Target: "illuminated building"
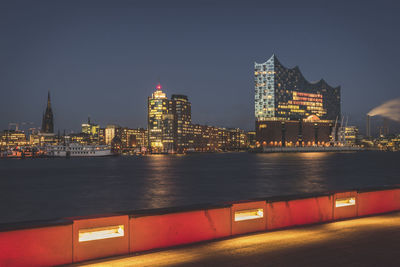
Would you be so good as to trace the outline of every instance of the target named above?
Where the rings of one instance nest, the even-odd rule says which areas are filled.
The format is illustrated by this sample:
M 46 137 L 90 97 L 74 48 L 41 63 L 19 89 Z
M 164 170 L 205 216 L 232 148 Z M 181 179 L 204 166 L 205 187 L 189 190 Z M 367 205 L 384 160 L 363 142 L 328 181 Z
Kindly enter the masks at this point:
M 99 134 L 100 126 L 97 124 L 91 123 L 90 118 L 88 118 L 88 122 L 82 124 L 82 133 L 88 135 L 90 144 L 91 143 L 94 142 L 99 143 Z
M 68 136 L 69 142 L 74 143 L 78 143 L 82 145 L 87 145 L 91 143 L 92 143 L 91 135 L 87 133 L 76 133 L 72 134 L 69 134 Z
M 141 128 L 139 129 L 122 128 L 121 131 L 121 139 L 122 147 L 125 149 L 140 148 L 147 147 L 147 130 Z
M 174 108 L 173 101 L 168 99 L 165 93 L 161 90 L 161 86 L 160 84 L 156 86 L 156 90 L 151 97 L 148 97 L 148 145 L 151 153 L 168 153 L 174 151 Z
M 297 66 L 291 69 L 286 68 L 280 63 L 275 55 L 274 55 L 264 63 L 259 64 L 255 62 L 255 105 L 256 133 L 257 145 L 262 146 L 323 146 L 328 145 L 331 139 L 332 128 L 335 124 L 334 121 L 340 119 L 340 87 L 331 87 L 323 80 L 311 83 L 305 79 Z
M 100 145 L 104 145 L 106 144 L 105 137 L 105 128 L 99 128 L 99 143 Z
M 229 129 L 223 128 L 204 125 L 196 124 L 192 125 L 193 131 L 193 142 L 192 147 L 195 151 L 204 152 L 227 151 L 231 151 L 245 149 L 248 147 L 247 137 L 246 133 L 242 130 L 237 128 L 235 129 Z
M 21 131 L 11 130 L 5 130 L 1 133 L 0 138 L 0 147 L 9 147 L 24 146 L 28 144 L 25 133 Z
M 244 149 L 248 147 L 248 141 L 247 136 L 244 130 L 238 129 L 240 128 L 236 128 L 234 129 L 229 129 L 227 130 L 228 134 L 228 138 L 227 143 L 226 150 L 239 150 Z
M 119 126 L 115 125 L 107 125 L 105 129 L 105 144 L 107 145 L 111 145 L 114 138 L 120 134 L 121 128 Z
M 188 97 L 184 95 L 177 95 L 173 94 L 171 98 L 173 104 L 174 120 L 174 136 L 175 150 L 179 152 L 183 151 L 189 147 L 190 141 L 192 135 L 191 118 L 191 104 L 188 100 Z
M 345 141 L 346 144 L 349 145 L 354 145 L 358 143 L 359 136 L 358 135 L 358 127 L 354 126 L 346 126 L 348 127 L 344 127 Z
M 246 133 L 247 137 L 248 147 L 251 148 L 255 148 L 256 146 L 256 132 L 254 131 L 250 131 Z
M 188 96 L 175 94 L 169 100 L 158 84 L 155 92 L 148 99 L 148 146 L 151 153 L 168 153 L 175 152 L 179 153 L 192 151 L 207 152 L 233 150 L 243 149 L 247 147 L 247 136 L 243 130 L 237 129 L 228 129 L 204 125 L 192 124 L 191 119 L 191 104 L 188 100 Z
M 43 116 L 42 123 L 42 133 L 54 133 L 53 113 L 52 111 L 50 97 L 50 92 L 48 92 L 48 97 L 46 110 Z
M 203 125 L 195 124 L 193 126 L 192 124 L 193 134 L 193 147 L 195 151 L 204 152 L 212 152 L 217 151 L 220 143 L 218 129 L 215 127 Z

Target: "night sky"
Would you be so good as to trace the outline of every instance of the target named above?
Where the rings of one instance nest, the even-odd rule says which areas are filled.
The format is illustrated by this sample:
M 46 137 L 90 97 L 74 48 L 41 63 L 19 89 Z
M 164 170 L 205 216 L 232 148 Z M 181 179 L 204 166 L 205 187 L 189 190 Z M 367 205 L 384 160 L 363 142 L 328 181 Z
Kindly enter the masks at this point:
M 81 123 L 86 121 L 88 116 L 103 126 L 113 123 L 132 128 L 146 127 L 147 99 L 159 81 L 169 98 L 172 94 L 187 94 L 192 104 L 192 119 L 194 123 L 249 129 L 254 128 L 254 62 L 265 62 L 274 52 L 285 67 L 299 66 L 306 79 L 313 81 L 323 78 L 332 86 L 342 86 L 342 112 L 350 117 L 350 122 L 363 126 L 365 114 L 377 105 L 399 96 L 400 26 L 399 6 L 392 2 L 375 1 L 369 4 L 364 1 L 341 2 L 333 1 L 327 6 L 321 2 L 289 1 L 251 1 L 240 1 L 164 1 L 0 1 L 0 129 L 7 129 L 9 122 L 33 122 L 35 126 L 40 125 L 46 102 L 47 90 L 51 92 L 56 129 L 79 130 Z

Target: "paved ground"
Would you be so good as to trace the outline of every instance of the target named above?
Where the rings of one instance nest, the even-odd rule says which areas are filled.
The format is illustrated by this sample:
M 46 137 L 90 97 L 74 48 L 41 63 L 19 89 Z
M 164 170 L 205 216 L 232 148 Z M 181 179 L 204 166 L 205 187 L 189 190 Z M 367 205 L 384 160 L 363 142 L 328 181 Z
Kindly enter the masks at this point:
M 250 235 L 229 239 L 193 245 L 134 256 L 120 257 L 86 263 L 84 265 L 101 266 L 228 266 L 362 266 L 400 266 L 400 213 L 393 213 L 384 215 L 298 228 Z

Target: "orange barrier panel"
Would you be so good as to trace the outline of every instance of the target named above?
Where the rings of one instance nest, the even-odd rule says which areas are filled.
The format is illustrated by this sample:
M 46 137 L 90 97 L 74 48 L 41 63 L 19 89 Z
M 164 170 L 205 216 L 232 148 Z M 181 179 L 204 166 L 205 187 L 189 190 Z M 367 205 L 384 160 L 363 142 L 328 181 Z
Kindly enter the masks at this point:
M 266 231 L 266 201 L 253 201 L 249 202 L 238 203 L 232 204 L 231 210 L 232 230 L 232 235 L 242 234 L 247 233 L 261 231 Z
M 333 219 L 336 220 L 340 219 L 356 217 L 357 215 L 357 207 L 358 203 L 357 196 L 357 191 L 351 191 L 347 192 L 334 193 L 333 210 Z
M 371 191 L 359 191 L 358 196 L 358 216 L 363 216 L 367 215 L 383 213 L 398 210 L 400 210 L 400 189 L 387 189 L 389 190 Z
M 20 224 L 8 224 L 7 227 L 1 227 L 0 232 L 0 266 L 51 266 L 72 263 L 72 222 L 64 221 L 58 221 L 54 222 L 41 223 L 35 222 L 22 225 Z
M 73 218 L 73 261 L 76 262 L 109 256 L 120 255 L 129 253 L 129 219 L 127 215 L 106 215 L 103 217 L 81 217 Z
M 271 200 L 267 202 L 267 230 L 289 227 L 292 226 L 309 224 L 323 222 L 332 220 L 332 213 L 333 197 L 329 194 L 324 196 L 320 196 L 301 199 L 297 199 L 282 201 Z
M 211 208 L 203 210 L 193 211 L 187 211 L 176 213 L 158 214 L 141 214 L 131 215 L 130 222 L 130 252 L 144 251 L 152 249 L 172 246 L 213 239 L 229 236 L 231 234 L 230 211 L 229 207 Z

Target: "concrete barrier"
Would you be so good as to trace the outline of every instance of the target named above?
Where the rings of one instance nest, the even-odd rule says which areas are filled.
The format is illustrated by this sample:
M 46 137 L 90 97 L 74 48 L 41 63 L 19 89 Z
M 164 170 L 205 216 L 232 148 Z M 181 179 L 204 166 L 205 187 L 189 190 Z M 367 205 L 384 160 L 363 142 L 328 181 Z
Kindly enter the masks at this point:
M 283 198 L 271 198 L 267 200 L 267 230 L 283 228 L 300 225 L 324 222 L 332 220 L 332 211 L 333 199 L 332 195 L 326 194 L 328 195 L 312 196 L 305 196 L 301 199 L 297 199 L 301 196 L 292 196 Z
M 184 207 L 126 212 L 106 215 L 68 218 L 60 220 L 7 224 L 0 224 L 0 266 L 48 266 L 66 264 L 87 260 L 179 245 L 248 233 L 330 221 L 351 218 L 400 210 L 400 187 L 393 186 L 389 187 L 337 192 L 314 195 L 302 195 L 268 198 L 264 200 L 256 200 L 226 203 L 221 205 L 200 205 Z
M 207 207 L 200 210 L 195 210 L 187 211 L 181 208 L 175 209 L 167 209 L 155 210 L 148 212 L 139 212 L 130 215 L 130 252 L 134 252 L 185 244 L 230 236 L 231 234 L 230 211 L 230 206 L 225 205 L 218 207 Z
M 359 190 L 358 193 L 358 216 L 362 216 L 382 213 L 400 210 L 400 188 L 369 188 L 371 189 Z
M 249 202 L 233 203 L 231 209 L 231 215 L 230 217 L 232 221 L 232 235 L 235 235 L 260 231 L 266 231 L 266 201 L 247 201 Z
M 126 215 L 119 215 L 111 214 L 111 215 L 79 217 L 71 218 L 73 221 L 73 261 L 78 262 L 86 260 L 105 257 L 109 256 L 120 255 L 129 253 L 129 217 Z
M 0 225 L 0 266 L 51 266 L 72 263 L 72 222 L 65 220 L 58 220 L 56 221 L 47 221 L 29 222 L 9 224 L 4 224 Z
M 349 191 L 347 192 L 339 192 L 334 194 L 333 209 L 333 219 L 336 220 L 355 217 L 357 216 L 358 199 L 358 195 L 357 191 Z

